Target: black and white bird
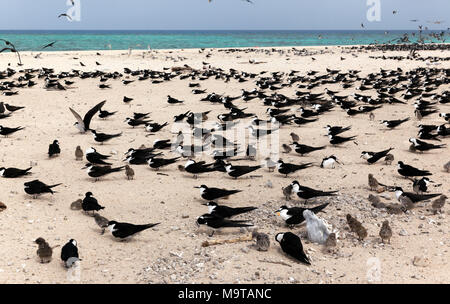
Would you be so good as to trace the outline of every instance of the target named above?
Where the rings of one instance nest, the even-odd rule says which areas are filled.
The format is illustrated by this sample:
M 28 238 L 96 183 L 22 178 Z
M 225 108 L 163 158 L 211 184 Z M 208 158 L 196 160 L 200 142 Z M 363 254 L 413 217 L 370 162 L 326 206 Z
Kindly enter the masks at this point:
M 384 120 L 380 123 L 386 126 L 387 128 L 392 129 L 393 129 L 398 126 L 405 122 L 409 121 L 410 119 L 409 117 L 401 120 Z
M 155 133 L 159 131 L 163 128 L 168 125 L 168 122 L 166 122 L 162 124 L 156 123 L 148 123 L 145 125 L 145 129 L 149 132 Z
M 209 201 L 213 201 L 218 199 L 221 198 L 227 198 L 231 195 L 241 192 L 243 191 L 241 190 L 230 190 L 212 187 L 207 187 L 206 185 L 202 185 L 198 187 L 193 187 L 199 189 L 200 189 L 200 194 L 202 198 Z
M 261 165 L 255 166 L 234 166 L 230 164 L 226 164 L 225 167 L 226 171 L 229 176 L 234 178 L 236 179 L 239 177 L 257 170 L 261 168 L 262 167 Z
M 397 170 L 399 174 L 405 177 L 422 176 L 428 176 L 432 175 L 432 173 L 426 170 L 421 170 L 406 164 L 399 160 Z
M 293 142 L 294 149 L 296 153 L 300 154 L 302 156 L 306 154 L 308 154 L 312 152 L 325 149 L 325 146 L 323 146 L 315 147 L 302 144 L 300 144 L 297 142 Z
M 112 165 L 111 163 L 105 162 L 110 156 L 108 155 L 104 155 L 97 152 L 95 148 L 91 147 L 86 150 L 86 158 L 89 163 L 99 165 Z
M 172 158 L 168 159 L 152 157 L 151 156 L 148 160 L 148 164 L 150 167 L 151 168 L 159 170 L 159 168 L 161 168 L 174 163 L 182 157 L 180 157 Z
M 89 176 L 94 178 L 96 182 L 97 181 L 98 181 L 101 177 L 114 172 L 118 172 L 124 169 L 125 167 L 126 166 L 116 167 L 118 168 L 113 168 L 110 166 L 99 166 L 88 163 L 81 169 L 86 169 Z
M 284 205 L 282 206 L 277 210 L 274 212 L 278 215 L 284 220 L 287 225 L 295 225 L 300 224 L 305 221 L 305 219 L 303 215 L 303 211 L 308 210 L 312 211 L 313 213 L 317 213 L 319 212 L 329 205 L 329 203 L 326 203 L 312 208 L 294 207 L 290 207 L 290 208 Z
M 450 122 L 450 113 L 441 113 L 440 112 L 439 117 L 445 118 L 443 119 L 446 120 L 449 124 Z
M 279 243 L 283 251 L 283 252 L 299 261 L 308 265 L 311 265 L 310 261 L 304 251 L 300 238 L 296 235 L 290 232 L 285 232 L 283 233 L 279 233 L 275 236 L 275 240 Z
M 292 187 L 292 191 L 296 193 L 298 197 L 306 200 L 317 197 L 328 196 L 334 196 L 339 191 L 326 191 L 316 190 L 305 186 L 301 186 L 298 181 L 294 181 L 291 183 Z
M 414 179 L 413 184 L 413 188 L 414 192 L 419 193 L 427 192 L 428 188 L 431 183 L 434 183 L 427 177 L 423 177 L 420 179 Z
M 229 218 L 234 216 L 252 211 L 257 209 L 257 207 L 236 207 L 234 208 L 223 205 L 219 205 L 215 202 L 210 202 L 202 204 L 208 207 L 208 210 L 209 214 L 215 215 L 224 218 Z
M 94 140 L 103 144 L 103 142 L 105 142 L 117 137 L 119 137 L 123 134 L 121 133 L 123 132 L 115 134 L 111 134 L 99 133 L 94 130 L 90 130 L 94 136 Z
M 410 138 L 409 141 L 410 142 L 413 144 L 415 149 L 422 152 L 431 150 L 436 149 L 440 149 L 445 147 L 446 145 L 444 144 L 436 145 L 414 138 Z
M 170 95 L 166 96 L 168 97 L 167 102 L 170 104 L 177 104 L 182 103 L 185 101 L 179 100 L 177 99 L 170 96 Z
M 390 151 L 394 149 L 395 148 L 389 148 L 389 149 L 378 152 L 365 151 L 361 152 L 361 156 L 360 157 L 365 159 L 370 164 L 376 163 L 379 160 L 387 155 Z
M 52 189 L 53 188 L 62 184 L 61 183 L 52 185 L 47 185 L 42 182 L 38 180 L 34 180 L 29 182 L 24 183 L 24 190 L 27 194 L 32 195 L 35 199 L 38 195 L 42 194 L 47 193 L 55 194 L 54 193 Z
M 48 153 L 49 157 L 52 157 L 56 155 L 59 155 L 61 152 L 58 140 L 54 140 L 52 144 L 49 145 Z
M 408 192 L 404 192 L 402 188 L 400 187 L 396 187 L 395 190 L 395 194 L 398 201 L 401 201 L 401 197 L 404 196 L 405 196 L 414 203 L 416 203 L 424 200 L 428 200 L 430 199 L 441 195 L 441 193 L 433 194 L 417 194 Z
M 0 170 L 0 176 L 4 178 L 16 178 L 24 176 L 29 174 L 32 172 L 28 172 L 32 169 L 31 167 L 26 169 L 10 168 L 1 167 Z
M 193 174 L 194 178 L 197 178 L 199 174 L 216 171 L 216 170 L 212 165 L 214 164 L 207 164 L 203 161 L 197 162 L 191 159 L 189 159 L 184 166 L 184 171 Z
M 137 225 L 129 223 L 120 222 L 114 221 L 109 221 L 107 229 L 112 233 L 112 235 L 116 238 L 124 240 L 129 239 L 134 236 L 134 235 L 147 229 L 154 227 L 161 223 L 156 223 L 141 225 Z
M 77 245 L 77 242 L 73 239 L 71 239 L 62 247 L 61 252 L 61 260 L 63 261 L 66 268 L 70 268 L 71 267 L 79 261 L 80 261 L 79 256 Z
M 7 137 L 12 134 L 16 132 L 25 129 L 22 127 L 17 127 L 11 128 L 0 125 L 0 135 Z
M 302 170 L 308 168 L 312 166 L 312 163 L 308 163 L 299 165 L 296 164 L 286 163 L 279 159 L 277 163 L 277 168 L 279 173 L 285 175 L 286 178 L 289 175 L 287 174 L 293 173 L 299 170 Z
M 263 129 L 254 129 L 253 126 L 249 125 L 248 128 L 250 131 L 252 136 L 258 138 L 262 137 L 263 136 L 269 135 L 277 131 L 279 129 L 273 129 L 269 130 Z
M 216 229 L 224 228 L 243 227 L 250 227 L 254 225 L 250 223 L 246 223 L 249 221 L 247 220 L 229 220 L 215 214 L 203 214 L 202 216 L 198 217 L 196 223 L 198 226 L 201 225 L 206 225 L 211 228 Z M 214 234 L 215 230 L 214 229 L 211 235 L 210 233 L 210 237 Z
M 321 168 L 330 169 L 334 169 L 336 163 L 341 164 L 337 159 L 337 157 L 333 155 L 331 155 L 331 156 L 323 158 L 321 163 L 320 166 Z
M 99 118 L 106 119 L 108 117 L 112 116 L 117 113 L 117 111 L 111 112 L 110 112 L 106 110 L 101 110 L 100 108 L 99 114 Z
M 106 207 L 99 205 L 97 199 L 94 198 L 92 192 L 87 192 L 85 195 L 85 197 L 82 202 L 82 209 L 87 213 L 90 211 L 92 211 L 94 215 L 96 210 L 97 211 L 104 209 Z
M 330 144 L 334 145 L 338 145 L 344 143 L 348 141 L 354 140 L 357 137 L 355 136 L 347 137 L 343 137 L 335 135 L 329 135 L 329 140 Z
M 149 124 L 150 120 L 136 119 L 128 117 L 127 117 L 124 122 L 126 122 L 129 126 L 133 127 L 133 128 L 137 126 Z
M 338 126 L 332 126 L 328 125 L 324 128 L 326 128 L 328 133 L 327 135 L 337 135 L 347 131 L 351 129 L 351 126 L 346 127 Z
M 95 106 L 87 112 L 83 119 L 81 117 L 78 113 L 71 108 L 69 108 L 72 113 L 75 117 L 77 121 L 74 125 L 81 133 L 84 133 L 90 130 L 90 123 L 93 117 L 103 106 L 106 102 L 106 100 L 101 102 Z
M 129 103 L 133 100 L 135 99 L 125 96 L 123 98 L 123 102 L 125 103 Z

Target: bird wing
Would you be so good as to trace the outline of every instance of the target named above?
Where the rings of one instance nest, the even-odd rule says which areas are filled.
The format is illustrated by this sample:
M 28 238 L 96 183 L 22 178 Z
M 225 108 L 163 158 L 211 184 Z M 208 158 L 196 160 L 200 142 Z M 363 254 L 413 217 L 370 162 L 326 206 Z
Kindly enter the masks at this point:
M 83 126 L 86 130 L 83 120 L 79 114 L 71 108 L 69 106 L 69 109 L 75 117 L 79 124 Z
M 105 100 L 101 102 L 87 112 L 83 120 L 85 128 L 85 129 L 89 129 L 90 122 L 92 118 L 102 107 L 106 102 L 106 100 Z

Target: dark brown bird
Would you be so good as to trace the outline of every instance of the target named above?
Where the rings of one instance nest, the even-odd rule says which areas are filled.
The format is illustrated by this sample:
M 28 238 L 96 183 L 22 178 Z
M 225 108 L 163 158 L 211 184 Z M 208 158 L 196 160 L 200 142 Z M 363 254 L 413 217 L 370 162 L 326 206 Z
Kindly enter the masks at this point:
M 134 174 L 135 176 L 134 170 L 128 165 L 126 165 L 125 168 L 125 173 L 128 180 L 133 179 L 134 179 Z
M 325 248 L 326 246 L 327 250 L 331 250 L 331 249 L 336 247 L 337 246 L 337 242 L 336 235 L 335 233 L 330 233 L 325 243 Z
M 380 230 L 379 235 L 381 238 L 383 243 L 384 243 L 386 239 L 390 245 L 390 240 L 392 236 L 392 230 L 389 225 L 389 221 L 387 220 L 385 220 L 382 224 L 382 226 Z
M 436 213 L 441 212 L 443 211 L 441 210 L 444 206 L 445 205 L 445 201 L 447 198 L 447 196 L 443 195 L 441 195 L 441 196 L 432 202 L 432 207 L 434 214 L 438 214 Z
M 268 235 L 263 233 L 260 233 L 255 230 L 252 233 L 252 239 L 256 239 L 256 247 L 258 251 L 268 251 L 268 250 L 270 246 L 270 239 Z
M 75 156 L 77 161 L 79 161 L 83 160 L 83 156 L 84 156 L 83 152 L 80 146 L 77 146 L 75 152 Z
M 48 263 L 51 261 L 52 257 L 52 251 L 53 253 L 52 247 L 50 247 L 48 243 L 41 237 L 40 237 L 34 241 L 36 242 L 34 243 L 38 244 L 37 256 L 38 255 L 39 256 L 41 263 Z
M 292 188 L 293 188 L 291 184 L 287 186 L 282 188 L 283 194 L 284 195 L 286 200 L 289 201 L 291 200 Z
M 106 218 L 102 216 L 97 213 L 95 213 L 94 216 L 95 221 L 98 226 L 102 229 L 102 235 L 104 234 L 105 230 L 108 226 L 108 224 L 109 220 Z
M 81 210 L 82 208 L 82 199 L 79 199 L 77 200 L 72 203 L 71 204 L 70 209 L 73 210 Z

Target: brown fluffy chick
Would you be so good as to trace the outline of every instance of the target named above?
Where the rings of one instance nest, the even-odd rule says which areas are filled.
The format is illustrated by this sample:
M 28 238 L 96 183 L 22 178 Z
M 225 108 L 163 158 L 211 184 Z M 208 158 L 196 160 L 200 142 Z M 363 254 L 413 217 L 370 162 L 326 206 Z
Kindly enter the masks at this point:
M 284 151 L 284 153 L 290 153 L 292 150 L 293 149 L 286 144 L 283 144 L 282 147 Z
M 73 210 L 81 210 L 82 208 L 82 199 L 79 199 L 71 203 L 70 209 Z
M 389 204 L 387 205 L 386 206 L 386 210 L 388 214 L 401 214 L 406 212 L 407 208 L 405 206 L 398 204 Z
M 80 146 L 77 146 L 75 152 L 75 157 L 77 161 L 81 161 L 83 160 L 83 156 L 84 156 L 83 152 Z
M 337 246 L 337 242 L 336 235 L 335 233 L 330 233 L 325 243 L 325 247 L 328 248 L 333 248 Z
M 379 235 L 381 238 L 383 243 L 384 243 L 386 239 L 390 245 L 390 240 L 392 236 L 392 229 L 390 228 L 388 220 L 385 220 L 382 224 L 382 226 L 380 230 Z
M 448 162 L 443 166 L 444 170 L 448 173 L 450 172 L 450 161 Z
M 290 135 L 293 142 L 299 142 L 300 138 L 299 137 L 296 133 L 292 132 L 291 131 Z
M 386 205 L 380 200 L 379 196 L 370 194 L 369 195 L 368 199 L 372 206 L 376 208 L 386 208 Z
M 259 251 L 268 251 L 268 250 L 270 246 L 270 239 L 268 235 L 263 233 L 260 233 L 255 230 L 252 233 L 252 238 L 255 239 L 256 239 L 256 249 Z
M 135 176 L 134 170 L 128 165 L 126 165 L 125 168 L 125 173 L 128 180 L 133 179 L 134 179 L 134 174 Z
M 376 180 L 372 174 L 368 174 L 368 183 L 370 190 L 372 190 L 373 191 L 378 189 L 379 185 L 378 181 Z
M 51 261 L 52 257 L 52 249 L 46 241 L 41 237 L 40 237 L 34 241 L 39 246 L 37 251 L 37 255 L 38 255 L 41 261 L 41 263 L 48 263 Z
M 386 155 L 384 160 L 386 165 L 391 165 L 394 160 L 394 155 L 392 154 L 388 154 Z
M 283 188 L 282 187 L 283 194 L 288 202 L 289 201 L 291 200 L 292 188 L 293 188 L 291 184 L 287 186 Z
M 447 197 L 448 196 L 442 195 L 441 196 L 432 202 L 432 207 L 434 214 L 438 214 L 437 213 L 442 211 L 441 209 L 443 208 L 445 204 L 445 199 L 446 201 Z
M 399 200 L 402 205 L 403 206 L 407 209 L 405 210 L 410 210 L 414 208 L 415 207 L 413 202 L 412 202 L 410 198 L 405 195 L 401 195 L 403 196 L 400 196 Z
M 368 234 L 366 228 L 364 228 L 362 224 L 359 222 L 357 222 L 356 226 L 355 231 L 357 235 L 359 240 L 361 241 L 365 239 L 366 238 Z
M 356 219 L 349 214 L 346 215 L 347 222 L 349 226 L 351 231 L 354 232 L 356 231 L 356 227 L 357 223 L 359 223 Z

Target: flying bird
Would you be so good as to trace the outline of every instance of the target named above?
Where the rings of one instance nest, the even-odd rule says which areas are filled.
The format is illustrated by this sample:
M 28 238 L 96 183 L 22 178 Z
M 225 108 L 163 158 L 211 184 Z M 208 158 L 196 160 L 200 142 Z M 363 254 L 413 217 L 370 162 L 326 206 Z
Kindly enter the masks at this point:
M 55 40 L 54 42 L 52 42 L 42 47 L 42 49 L 44 49 L 49 47 L 53 47 L 56 42 Z
M 66 17 L 68 20 L 72 20 L 72 18 L 68 15 L 65 13 L 58 15 L 58 18 L 62 17 Z

